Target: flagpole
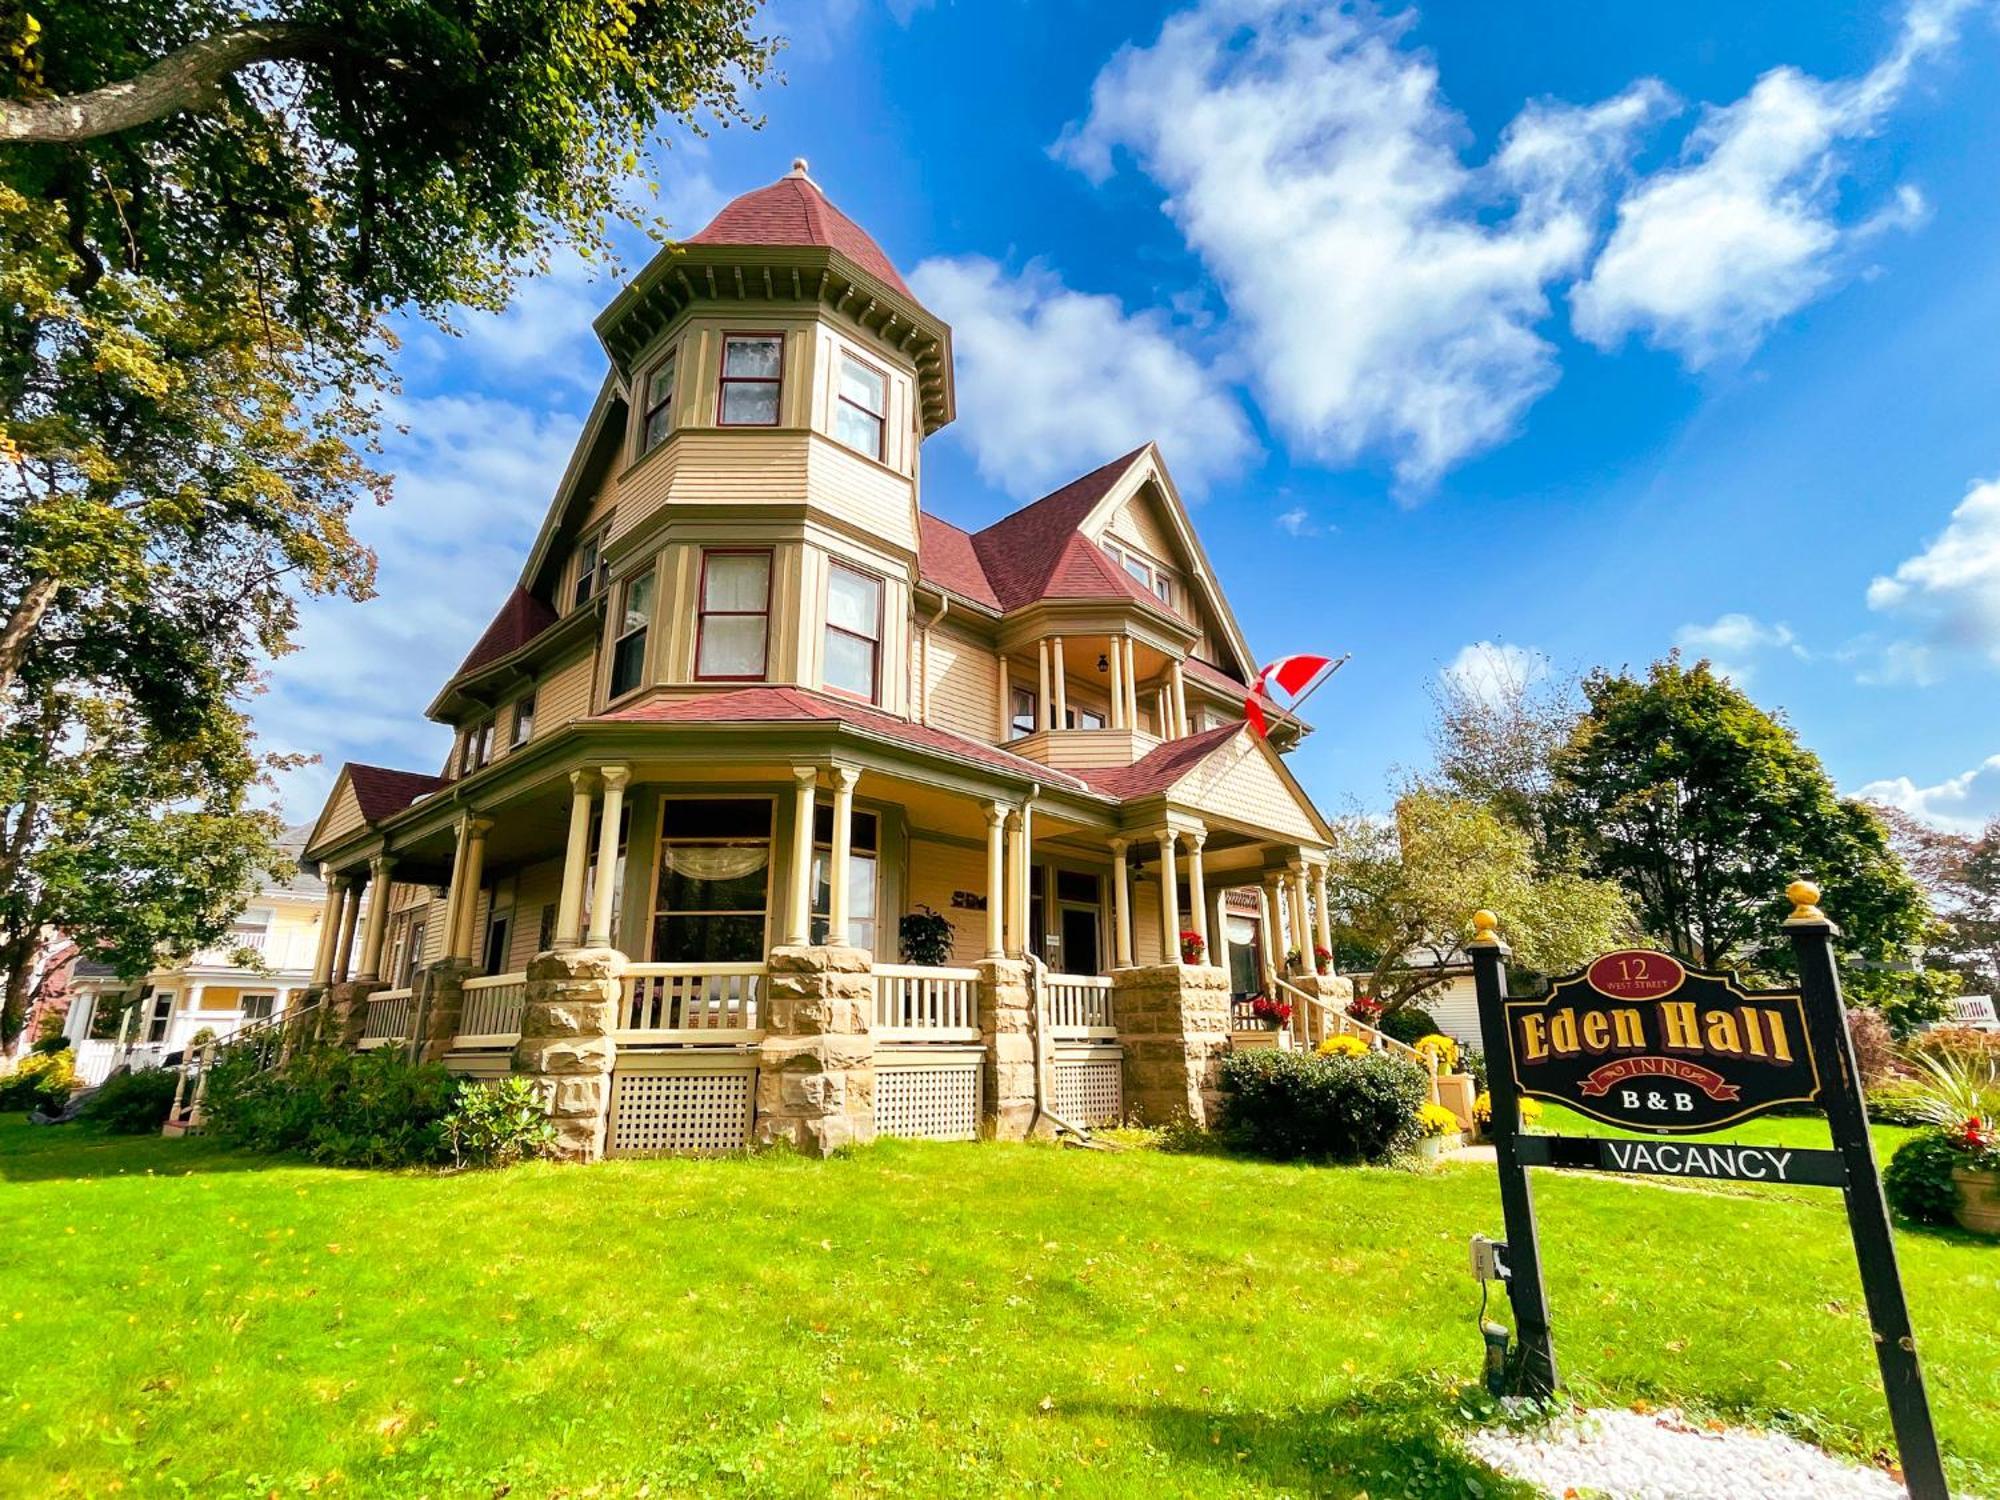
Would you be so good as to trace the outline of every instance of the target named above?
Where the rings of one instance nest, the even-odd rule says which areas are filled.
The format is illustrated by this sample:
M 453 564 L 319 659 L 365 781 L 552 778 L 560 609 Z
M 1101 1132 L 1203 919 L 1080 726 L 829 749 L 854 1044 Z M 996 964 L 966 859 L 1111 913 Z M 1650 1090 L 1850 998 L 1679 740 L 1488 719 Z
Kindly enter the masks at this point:
M 1352 653 L 1348 651 L 1335 661 L 1324 671 L 1315 677 L 1284 711 L 1296 717 L 1299 706 L 1330 679 L 1351 659 Z

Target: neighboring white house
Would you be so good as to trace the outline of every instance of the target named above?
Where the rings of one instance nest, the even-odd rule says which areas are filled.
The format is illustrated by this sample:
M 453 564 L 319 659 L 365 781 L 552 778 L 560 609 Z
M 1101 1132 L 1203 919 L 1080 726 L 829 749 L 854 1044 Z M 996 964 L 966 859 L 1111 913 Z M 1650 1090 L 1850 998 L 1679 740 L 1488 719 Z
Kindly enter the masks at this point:
M 222 1039 L 246 1025 L 282 1014 L 309 984 L 319 943 L 325 888 L 320 878 L 301 869 L 294 877 L 253 891 L 223 945 L 165 964 L 137 980 L 121 980 L 105 966 L 85 960 L 76 965 L 64 1031 L 74 1047 L 79 1078 L 88 1083 L 98 1083 L 122 1060 L 136 1067 L 154 1066 L 207 1031 Z M 302 850 L 310 825 L 287 828 L 280 845 L 293 854 Z M 244 949 L 259 955 L 256 967 L 237 962 Z

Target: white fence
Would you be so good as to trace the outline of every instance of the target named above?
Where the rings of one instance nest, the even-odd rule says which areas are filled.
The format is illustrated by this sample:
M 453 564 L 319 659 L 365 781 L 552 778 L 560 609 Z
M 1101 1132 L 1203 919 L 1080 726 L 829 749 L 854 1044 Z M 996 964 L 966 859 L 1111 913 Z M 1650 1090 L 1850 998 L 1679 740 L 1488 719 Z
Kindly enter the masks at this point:
M 876 993 L 874 1028 L 876 1036 L 889 1040 L 956 1041 L 977 1040 L 980 1036 L 977 999 L 978 973 L 970 969 L 879 964 L 874 970 Z
M 767 970 L 760 964 L 634 964 L 624 971 L 619 1038 L 640 1041 L 683 1040 L 710 1042 L 756 1041 L 762 1024 L 761 1002 Z
M 1113 1010 L 1113 981 L 1108 977 L 1049 973 L 1043 981 L 1048 1016 L 1053 1036 L 1059 1039 L 1115 1039 L 1117 1034 Z
M 363 1048 L 371 1048 L 409 1039 L 413 1008 L 412 989 L 383 990 L 370 996 L 359 1044 Z
M 525 997 L 525 973 L 519 972 L 464 980 L 462 1005 L 455 1046 L 468 1047 L 511 1045 L 518 1036 Z
M 127 1065 L 135 1072 L 161 1067 L 168 1049 L 165 1043 L 126 1044 L 111 1040 L 87 1040 L 74 1045 L 72 1061 L 77 1081 L 87 1087 L 101 1085 L 118 1066 Z

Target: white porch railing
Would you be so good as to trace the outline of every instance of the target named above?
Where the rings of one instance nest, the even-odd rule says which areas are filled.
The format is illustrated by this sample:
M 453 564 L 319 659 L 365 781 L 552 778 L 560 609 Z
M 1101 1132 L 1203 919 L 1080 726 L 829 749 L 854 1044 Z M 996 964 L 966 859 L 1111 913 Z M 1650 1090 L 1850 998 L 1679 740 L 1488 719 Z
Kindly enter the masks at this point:
M 1109 977 L 1050 973 L 1043 980 L 1052 1035 L 1059 1040 L 1116 1039 L 1117 1033 L 1113 1011 L 1113 982 Z
M 976 970 L 902 965 L 878 965 L 874 970 L 876 988 L 875 1035 L 888 1040 L 959 1041 L 980 1039 L 977 997 L 978 975 Z
M 407 989 L 381 991 L 370 996 L 359 1044 L 360 1048 L 372 1048 L 409 1039 L 413 1005 L 413 990 Z
M 635 964 L 627 967 L 622 982 L 624 994 L 619 1021 L 619 1039 L 640 1042 L 685 1041 L 720 1043 L 757 1041 L 762 1031 L 762 993 L 767 971 L 761 963 L 736 964 Z
M 518 972 L 464 980 L 461 1013 L 454 1045 L 458 1047 L 487 1047 L 511 1045 L 518 1037 L 525 998 L 525 973 Z
M 1292 1003 L 1294 1036 L 1310 1051 L 1332 1036 L 1342 1034 L 1356 1037 L 1374 1051 L 1386 1051 L 1418 1063 L 1434 1080 L 1437 1069 L 1432 1057 L 1351 1016 L 1339 1005 L 1305 991 L 1279 977 L 1277 987 Z
M 81 1084 L 94 1087 L 103 1083 L 118 1066 L 127 1065 L 135 1072 L 160 1067 L 168 1050 L 164 1043 L 131 1044 L 108 1040 L 84 1040 L 74 1045 L 72 1063 L 77 1081 Z

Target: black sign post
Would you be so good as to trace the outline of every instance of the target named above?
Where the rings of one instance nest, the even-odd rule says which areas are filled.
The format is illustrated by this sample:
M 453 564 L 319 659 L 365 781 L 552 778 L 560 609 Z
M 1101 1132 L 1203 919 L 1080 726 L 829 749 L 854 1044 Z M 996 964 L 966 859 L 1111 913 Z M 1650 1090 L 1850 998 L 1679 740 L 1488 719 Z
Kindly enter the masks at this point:
M 1558 1383 L 1528 1166 L 1835 1187 L 1843 1192 L 1878 1358 L 1910 1500 L 1950 1500 L 1900 1278 L 1831 946 L 1837 930 L 1818 908 L 1818 888 L 1802 880 L 1787 889 L 1795 909 L 1785 925 L 1799 959 L 1799 991 L 1747 991 L 1732 975 L 1691 969 L 1664 954 L 1632 949 L 1602 956 L 1581 973 L 1556 981 L 1544 995 L 1523 1000 L 1508 998 L 1504 945 L 1489 912 L 1474 914 L 1475 936 L 1468 945 L 1474 970 L 1506 1234 L 1505 1278 L 1521 1348 L 1516 1389 L 1545 1398 Z M 1836 1149 L 1817 1150 L 1686 1140 L 1791 1103 L 1823 1107 Z M 1629 1140 L 1521 1134 L 1520 1101 L 1525 1095 L 1554 1100 L 1589 1117 L 1657 1138 Z

